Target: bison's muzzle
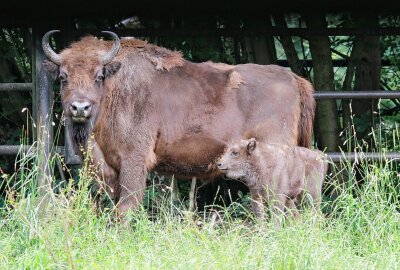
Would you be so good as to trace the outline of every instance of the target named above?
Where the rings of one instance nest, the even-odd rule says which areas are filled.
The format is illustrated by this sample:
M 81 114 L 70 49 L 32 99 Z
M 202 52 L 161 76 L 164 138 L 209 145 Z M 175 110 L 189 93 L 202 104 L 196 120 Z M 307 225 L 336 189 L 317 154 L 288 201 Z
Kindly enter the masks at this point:
M 222 162 L 218 162 L 217 165 L 217 166 L 220 171 L 224 171 L 223 172 L 228 170 L 227 166 L 223 163 Z
M 69 107 L 68 109 L 69 109 L 73 122 L 78 122 L 83 123 L 81 122 L 86 122 L 91 116 L 92 105 L 88 102 L 72 102 Z

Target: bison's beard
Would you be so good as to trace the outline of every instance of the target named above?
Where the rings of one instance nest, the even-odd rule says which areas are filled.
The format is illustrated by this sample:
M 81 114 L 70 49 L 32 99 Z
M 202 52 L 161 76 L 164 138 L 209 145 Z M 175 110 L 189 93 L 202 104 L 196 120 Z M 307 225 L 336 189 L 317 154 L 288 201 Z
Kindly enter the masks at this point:
M 73 138 L 77 146 L 81 146 L 85 147 L 87 146 L 87 142 L 92 132 L 93 127 L 93 123 L 90 120 L 84 123 L 74 122 L 72 122 L 72 132 Z

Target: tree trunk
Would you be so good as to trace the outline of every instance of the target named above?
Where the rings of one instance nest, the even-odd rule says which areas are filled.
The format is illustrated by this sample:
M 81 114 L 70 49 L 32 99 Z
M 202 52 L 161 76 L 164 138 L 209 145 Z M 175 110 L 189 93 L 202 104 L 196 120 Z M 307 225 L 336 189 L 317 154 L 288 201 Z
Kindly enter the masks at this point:
M 273 64 L 277 62 L 276 50 L 273 36 L 260 36 L 256 37 L 245 37 L 246 44 L 246 48 L 248 56 L 248 61 L 252 63 L 263 64 Z M 246 22 L 246 27 L 251 28 L 249 29 L 260 27 L 264 27 L 271 28 L 271 22 L 269 18 L 265 20 L 254 19 Z
M 312 59 L 314 78 L 314 86 L 318 92 L 320 90 L 327 91 L 334 91 L 334 80 L 333 65 L 331 56 L 329 36 L 310 36 L 309 40 Z M 319 149 L 330 151 L 337 151 L 339 134 L 338 129 L 338 116 L 336 102 L 335 100 L 321 100 L 317 102 L 316 115 L 315 135 Z M 326 28 L 326 21 L 324 15 L 308 15 L 306 18 L 307 28 Z
M 381 60 L 380 53 L 380 36 L 364 36 L 360 38 L 363 46 L 355 73 L 354 90 L 374 90 L 379 89 L 380 85 Z M 372 99 L 353 100 L 353 112 L 356 119 L 358 119 L 359 126 L 356 126 L 357 136 L 358 139 L 366 139 L 373 125 L 374 114 L 373 113 L 377 108 L 377 103 Z M 377 16 L 371 16 L 373 15 L 364 17 L 363 23 L 364 27 L 378 27 L 378 20 Z
M 363 47 L 362 39 L 358 36 L 353 40 L 353 45 L 346 72 L 345 78 L 343 84 L 343 91 L 353 91 L 353 81 L 356 68 L 357 64 L 360 60 Z M 342 100 L 343 120 L 343 129 L 349 132 L 351 131 L 350 128 L 352 125 L 352 110 L 350 107 L 351 100 Z
M 380 72 L 381 66 L 380 59 L 379 36 L 356 36 L 353 45 L 352 51 L 350 56 L 343 87 L 343 91 L 360 90 L 374 90 L 379 89 L 380 83 Z M 352 105 L 350 109 L 350 101 L 345 100 L 342 101 L 343 113 L 343 128 L 347 128 L 354 124 L 351 115 L 352 113 L 357 123 L 355 126 L 357 139 L 365 139 L 369 132 L 373 124 L 373 113 L 376 109 L 377 104 L 372 100 L 355 100 L 351 102 Z M 356 19 L 358 26 L 369 27 L 378 27 L 378 18 L 375 16 L 362 15 Z
M 302 77 L 307 78 L 308 76 L 303 64 L 300 60 L 291 37 L 289 36 L 280 36 L 280 42 L 285 52 L 286 57 L 290 67 L 292 71 Z M 279 14 L 273 17 L 277 26 L 283 28 L 287 28 L 287 24 L 285 20 L 284 14 Z

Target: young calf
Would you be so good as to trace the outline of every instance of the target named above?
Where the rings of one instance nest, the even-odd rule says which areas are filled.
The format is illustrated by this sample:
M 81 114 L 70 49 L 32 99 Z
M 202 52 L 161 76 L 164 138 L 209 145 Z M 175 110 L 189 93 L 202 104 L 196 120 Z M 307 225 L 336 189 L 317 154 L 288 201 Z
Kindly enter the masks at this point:
M 327 171 L 328 165 L 325 154 L 318 150 L 312 150 L 302 147 L 294 147 L 278 144 L 267 144 L 259 142 L 252 138 L 229 146 L 222 155 L 217 164 L 218 168 L 229 177 L 235 179 L 241 179 L 248 185 L 252 200 L 252 209 L 258 218 L 262 218 L 264 211 L 264 200 L 270 205 L 274 214 L 274 221 L 276 225 L 280 225 L 276 214 L 283 213 L 286 209 L 291 209 L 294 216 L 298 216 L 297 208 L 304 199 L 306 193 L 310 194 L 313 200 L 314 205 L 318 209 L 320 205 L 322 184 Z

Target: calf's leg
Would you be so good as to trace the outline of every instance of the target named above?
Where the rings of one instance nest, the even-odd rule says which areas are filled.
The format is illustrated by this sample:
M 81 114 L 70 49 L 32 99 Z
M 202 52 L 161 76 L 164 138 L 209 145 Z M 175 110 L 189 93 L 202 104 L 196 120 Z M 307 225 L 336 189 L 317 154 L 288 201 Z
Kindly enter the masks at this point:
M 274 223 L 275 227 L 277 227 L 277 228 L 281 226 L 281 218 L 282 220 L 285 216 L 285 211 L 286 199 L 287 199 L 286 195 L 282 194 L 275 194 L 273 197 L 272 201 L 270 204 L 272 208 L 272 219 Z
M 262 190 L 258 189 L 254 189 L 250 188 L 250 193 L 252 201 L 251 202 L 252 210 L 256 216 L 259 220 L 263 220 L 264 218 L 264 209 L 263 194 Z

